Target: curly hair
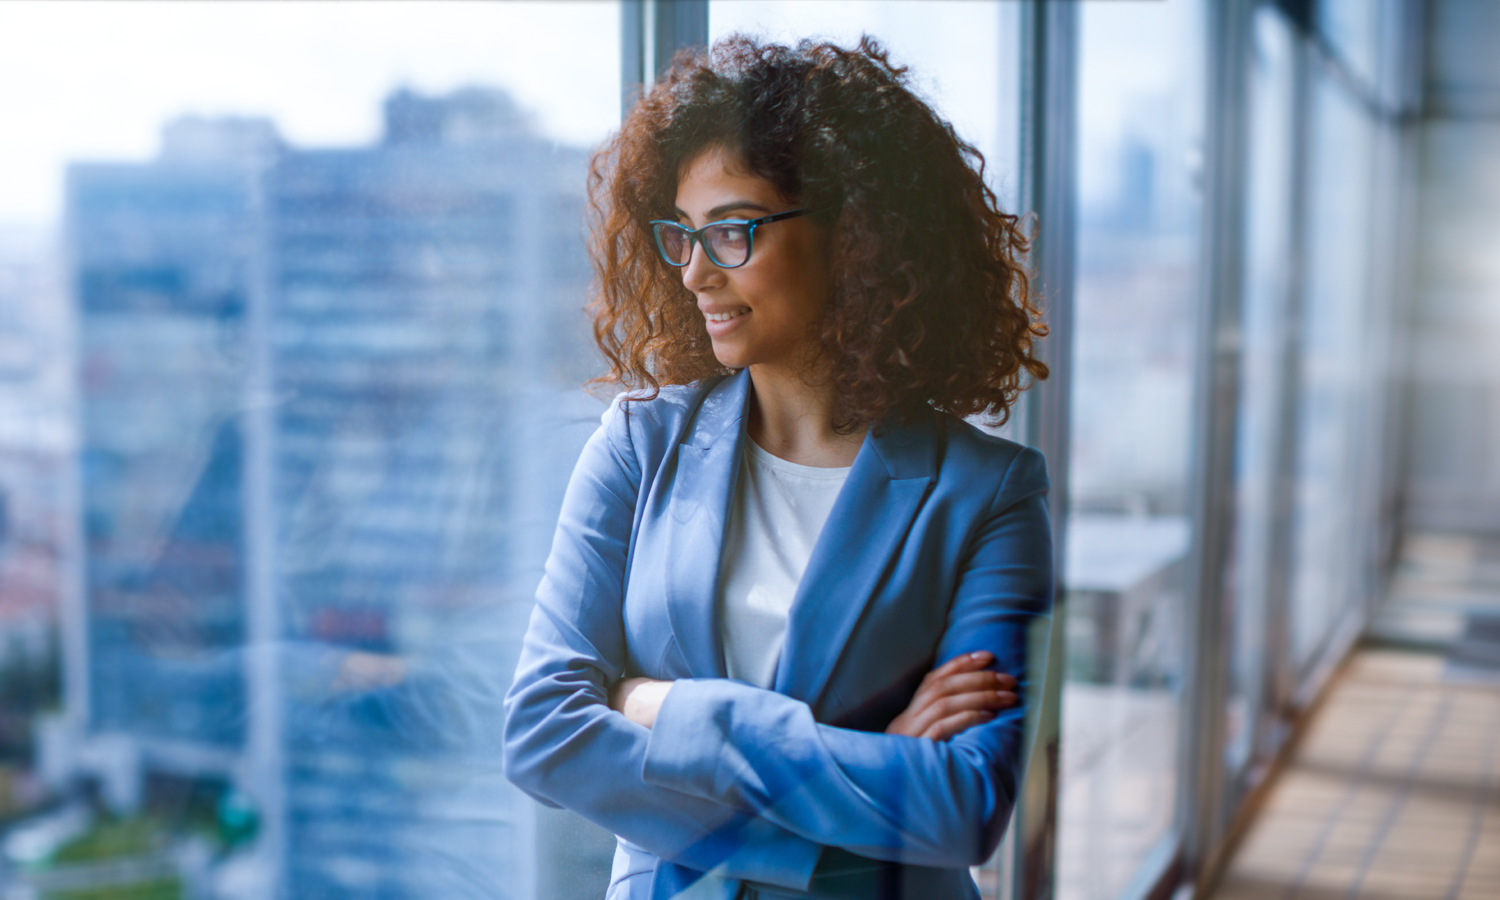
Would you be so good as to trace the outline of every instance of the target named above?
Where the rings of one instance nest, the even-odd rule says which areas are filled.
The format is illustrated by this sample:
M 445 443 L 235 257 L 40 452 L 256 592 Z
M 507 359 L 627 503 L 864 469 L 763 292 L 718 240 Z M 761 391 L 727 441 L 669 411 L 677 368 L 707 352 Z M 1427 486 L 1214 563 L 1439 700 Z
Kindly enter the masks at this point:
M 654 397 L 662 384 L 684 384 L 729 371 L 716 360 L 702 316 L 677 270 L 659 259 L 648 222 L 673 218 L 678 179 L 703 151 L 721 147 L 737 154 L 750 173 L 768 180 L 788 199 L 813 210 L 831 234 L 831 292 L 818 336 L 836 395 L 834 426 L 844 432 L 893 414 L 906 420 L 925 405 L 959 416 L 986 414 L 1003 423 L 1020 392 L 1049 371 L 1034 354 L 1033 340 L 1047 334 L 1032 299 L 1024 261 L 1029 242 L 1017 216 L 1003 212 L 983 179 L 984 158 L 910 88 L 906 73 L 877 41 L 865 36 L 855 50 L 804 40 L 794 48 L 736 35 L 718 42 L 709 53 L 684 50 L 592 159 L 589 181 L 591 246 L 598 285 L 591 307 L 596 340 L 611 366 L 599 380 L 642 390 L 637 397 Z

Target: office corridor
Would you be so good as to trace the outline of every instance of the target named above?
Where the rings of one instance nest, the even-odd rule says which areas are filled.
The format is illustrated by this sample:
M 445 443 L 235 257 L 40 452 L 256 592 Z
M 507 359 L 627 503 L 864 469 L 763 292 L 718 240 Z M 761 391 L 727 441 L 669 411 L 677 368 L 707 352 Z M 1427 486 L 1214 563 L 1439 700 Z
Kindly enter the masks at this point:
M 1439 900 L 1492 900 L 1500 895 L 1500 544 L 1468 537 L 1447 535 L 1412 538 L 1392 586 L 1390 598 L 1370 641 L 1338 673 L 1234 856 L 1214 897 L 1218 900 Z

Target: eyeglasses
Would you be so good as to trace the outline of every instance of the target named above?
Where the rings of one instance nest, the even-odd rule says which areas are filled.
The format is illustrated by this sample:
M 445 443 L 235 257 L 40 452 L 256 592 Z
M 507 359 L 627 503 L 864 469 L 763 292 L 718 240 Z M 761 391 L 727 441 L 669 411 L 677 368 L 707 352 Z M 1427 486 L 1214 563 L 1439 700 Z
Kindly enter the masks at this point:
M 686 266 L 690 262 L 694 241 L 701 243 L 711 263 L 721 268 L 737 268 L 747 263 L 752 252 L 754 229 L 759 226 L 808 214 L 812 210 L 799 209 L 753 219 L 732 219 L 709 223 L 697 230 L 689 229 L 676 222 L 665 220 L 655 220 L 650 223 L 657 248 L 664 261 L 676 267 Z

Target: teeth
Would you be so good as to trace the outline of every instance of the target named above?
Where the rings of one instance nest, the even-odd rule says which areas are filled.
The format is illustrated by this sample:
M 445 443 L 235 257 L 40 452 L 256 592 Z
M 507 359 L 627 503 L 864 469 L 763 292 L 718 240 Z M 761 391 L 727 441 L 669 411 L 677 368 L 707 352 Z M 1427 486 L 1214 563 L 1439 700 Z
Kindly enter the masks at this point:
M 705 316 L 709 321 L 718 322 L 727 322 L 749 311 L 743 308 L 732 312 L 722 313 L 706 313 Z

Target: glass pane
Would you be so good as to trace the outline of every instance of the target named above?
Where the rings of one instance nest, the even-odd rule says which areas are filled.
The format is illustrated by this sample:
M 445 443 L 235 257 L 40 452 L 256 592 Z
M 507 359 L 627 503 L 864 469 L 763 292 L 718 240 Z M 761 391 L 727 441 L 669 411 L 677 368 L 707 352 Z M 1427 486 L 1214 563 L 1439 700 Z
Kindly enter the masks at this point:
M 1067 538 L 1068 664 L 1063 703 L 1059 892 L 1064 898 L 1115 898 L 1139 872 L 1154 847 L 1172 834 L 1183 666 L 1184 576 L 1190 533 L 1185 502 L 1189 472 L 1200 204 L 1202 23 L 1197 2 L 1177 0 L 1156 4 L 1082 4 L 1079 58 L 1079 198 L 1069 526 Z
M 1270 642 L 1267 632 L 1267 601 L 1272 589 L 1273 543 L 1276 531 L 1276 473 L 1286 378 L 1282 336 L 1290 287 L 1285 276 L 1290 264 L 1292 211 L 1292 134 L 1294 110 L 1293 40 L 1289 25 L 1277 10 L 1264 6 L 1256 11 L 1251 82 L 1251 111 L 1241 384 L 1241 404 L 1236 455 L 1236 523 L 1229 594 L 1232 654 L 1226 744 L 1230 771 L 1236 772 L 1252 758 L 1256 721 L 1270 699 L 1263 695 Z
M 1300 673 L 1313 664 L 1359 596 L 1360 586 L 1351 582 L 1362 548 L 1356 536 L 1363 533 L 1356 515 L 1360 477 L 1358 435 L 1365 433 L 1359 396 L 1365 327 L 1363 308 L 1368 291 L 1372 124 L 1356 101 L 1331 74 L 1317 68 L 1312 83 L 1313 122 L 1308 219 L 1308 266 L 1303 287 L 1299 398 L 1296 457 L 1297 482 L 1293 529 L 1293 576 L 1290 601 L 1293 658 Z
M 568 473 L 602 409 L 578 389 L 595 364 L 582 308 L 590 279 L 581 228 L 588 148 L 618 124 L 620 11 L 616 4 L 354 2 L 335 4 L 8 4 L 0 13 L 0 99 L 10 111 L 0 177 L 0 251 L 1 307 L 38 338 L 23 377 L 1 376 L 0 476 L 15 527 L 61 563 L 26 563 L 49 610 L 62 606 L 60 648 L 66 678 L 57 712 L 37 720 L 35 770 L 8 772 L 6 854 L 59 884 L 103 877 L 88 861 L 117 861 L 109 888 L 122 896 L 522 898 L 578 896 L 603 890 L 614 840 L 561 814 L 541 811 L 503 778 L 498 745 L 503 697 Z M 52 317 L 71 308 L 71 333 Z M 57 387 L 76 372 L 76 397 Z

